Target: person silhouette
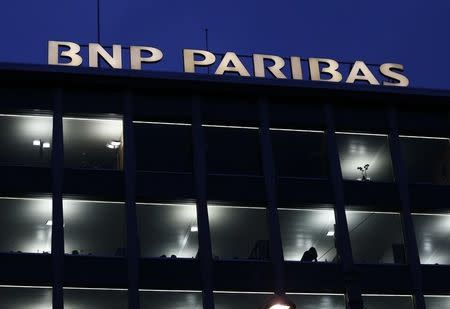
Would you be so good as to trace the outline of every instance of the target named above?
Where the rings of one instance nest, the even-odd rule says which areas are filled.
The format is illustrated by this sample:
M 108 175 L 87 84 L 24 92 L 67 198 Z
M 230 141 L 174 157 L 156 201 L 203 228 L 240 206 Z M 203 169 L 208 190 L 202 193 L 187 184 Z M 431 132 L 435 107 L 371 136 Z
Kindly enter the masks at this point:
M 305 251 L 301 259 L 301 262 L 317 262 L 317 259 L 318 255 L 316 249 L 313 247 L 312 246 L 309 250 Z

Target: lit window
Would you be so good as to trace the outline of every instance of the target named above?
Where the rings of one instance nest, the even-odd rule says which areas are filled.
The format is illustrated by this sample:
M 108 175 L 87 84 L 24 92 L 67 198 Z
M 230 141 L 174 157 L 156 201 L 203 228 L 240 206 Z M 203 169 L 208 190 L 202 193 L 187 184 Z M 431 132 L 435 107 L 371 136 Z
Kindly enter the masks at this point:
M 341 167 L 343 179 L 348 180 L 371 182 L 392 182 L 394 178 L 393 175 L 389 145 L 387 136 L 383 135 L 343 133 L 337 133 L 337 140 Z
M 68 117 L 63 119 L 64 145 L 64 154 L 65 166 L 73 168 L 100 169 L 122 169 L 123 165 L 123 145 L 122 124 L 122 120 L 107 119 L 95 118 L 97 119 L 87 118 L 72 118 Z

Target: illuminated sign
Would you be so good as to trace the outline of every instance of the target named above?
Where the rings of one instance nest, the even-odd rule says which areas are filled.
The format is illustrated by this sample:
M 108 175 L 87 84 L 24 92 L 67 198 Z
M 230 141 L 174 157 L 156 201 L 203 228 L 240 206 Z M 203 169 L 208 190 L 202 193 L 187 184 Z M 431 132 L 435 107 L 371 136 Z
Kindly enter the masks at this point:
M 276 79 L 286 79 L 303 80 L 301 58 L 297 56 L 291 56 L 288 61 L 277 55 L 252 54 L 253 72 L 249 71 L 237 54 L 233 52 L 226 52 L 219 60 L 212 52 L 204 50 L 183 49 L 184 73 L 195 73 L 197 67 L 216 67 L 214 74 L 221 75 L 232 73 L 245 77 L 251 76 L 265 78 L 268 71 Z M 355 61 L 352 65 L 349 73 L 345 77 L 339 70 L 341 65 L 336 60 L 325 58 L 307 58 L 310 80 L 317 81 L 354 83 L 358 81 L 376 85 L 407 87 L 409 83 L 408 77 L 402 74 L 404 69 L 403 64 L 391 63 L 384 63 L 377 68 L 383 79 L 381 82 L 363 61 Z M 72 42 L 48 41 L 48 65 L 81 66 L 84 61 L 80 53 L 81 49 L 80 45 Z M 96 69 L 99 65 L 99 59 L 103 59 L 112 69 L 123 69 L 122 52 L 122 45 L 112 45 L 112 54 L 98 43 L 89 43 L 88 48 L 88 66 Z M 157 63 L 163 59 L 163 52 L 158 48 L 143 46 L 129 46 L 130 69 L 141 70 L 143 63 Z M 290 71 L 290 77 L 284 73 L 283 69 Z M 65 58 L 67 60 L 61 63 L 61 58 Z

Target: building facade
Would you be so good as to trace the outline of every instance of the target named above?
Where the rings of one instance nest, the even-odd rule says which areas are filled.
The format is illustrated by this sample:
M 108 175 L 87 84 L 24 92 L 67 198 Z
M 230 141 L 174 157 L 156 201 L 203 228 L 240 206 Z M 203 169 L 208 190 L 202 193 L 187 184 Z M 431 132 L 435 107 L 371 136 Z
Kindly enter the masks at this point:
M 448 92 L 352 85 L 188 74 L 56 68 L 43 66 L 0 65 L 0 133 L 2 137 L 0 203 L 0 308 L 192 308 L 302 308 L 433 309 L 450 308 L 450 97 Z

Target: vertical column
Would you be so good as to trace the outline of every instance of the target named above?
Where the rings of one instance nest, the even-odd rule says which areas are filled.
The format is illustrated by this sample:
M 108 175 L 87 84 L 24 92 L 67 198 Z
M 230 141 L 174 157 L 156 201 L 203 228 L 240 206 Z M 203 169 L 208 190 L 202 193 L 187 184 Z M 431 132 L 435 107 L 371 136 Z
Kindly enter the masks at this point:
M 336 138 L 333 110 L 331 104 L 325 104 L 326 133 L 328 157 L 331 183 L 333 190 L 335 201 L 334 213 L 335 212 L 336 229 L 335 233 L 337 250 L 343 269 L 347 293 L 346 292 L 347 308 L 356 309 L 362 309 L 363 305 L 360 290 L 356 281 L 356 273 L 354 269 L 351 245 L 345 210 L 344 187 L 343 183 Z
M 202 125 L 201 99 L 197 96 L 192 97 L 192 131 L 193 151 L 194 179 L 196 195 L 196 206 L 198 227 L 199 257 L 203 287 L 203 307 L 207 309 L 214 309 L 213 280 L 213 276 L 212 271 L 213 267 L 211 241 L 208 216 L 207 199 L 207 174 L 206 163 L 205 142 L 204 131 Z
M 275 283 L 275 293 L 280 295 L 285 293 L 284 271 L 284 261 L 282 243 L 280 231 L 280 226 L 278 217 L 276 185 L 276 178 L 274 166 L 273 152 L 270 131 L 269 108 L 268 98 L 264 97 L 260 97 L 258 103 L 259 107 L 260 125 L 259 131 L 260 135 L 261 154 L 267 202 L 266 212 L 269 230 L 271 259 L 274 267 Z
M 135 146 L 133 126 L 133 116 L 132 95 L 130 91 L 126 90 L 124 94 L 123 109 L 123 120 L 124 162 L 125 200 L 127 227 L 127 253 L 128 275 L 128 308 L 133 309 L 139 309 L 139 247 L 137 221 L 135 193 L 136 171 L 136 165 Z
M 63 166 L 64 162 L 63 143 L 62 94 L 62 89 L 54 89 L 53 115 L 52 136 L 52 224 L 52 238 L 51 242 L 52 256 L 53 286 L 53 308 L 58 309 L 63 309 L 63 281 L 64 255 L 63 202 L 62 192 L 63 184 Z
M 391 106 L 388 111 L 390 128 L 389 139 L 392 160 L 396 181 L 397 187 L 399 194 L 401 206 L 401 214 L 406 253 L 409 266 L 416 309 L 425 309 L 425 300 L 422 291 L 422 279 L 419 254 L 416 239 L 411 212 L 411 207 L 407 173 L 404 164 L 402 151 L 398 134 L 397 118 L 395 108 Z

